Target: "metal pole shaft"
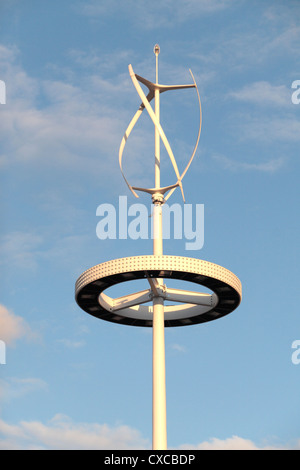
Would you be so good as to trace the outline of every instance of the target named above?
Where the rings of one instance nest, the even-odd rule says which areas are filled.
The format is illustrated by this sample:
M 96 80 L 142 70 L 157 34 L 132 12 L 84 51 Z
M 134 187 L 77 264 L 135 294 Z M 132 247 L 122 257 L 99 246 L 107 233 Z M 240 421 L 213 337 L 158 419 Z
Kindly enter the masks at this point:
M 166 388 L 165 365 L 165 348 L 164 325 L 164 300 L 160 297 L 154 297 L 153 302 L 153 410 L 152 414 L 153 420 L 153 450 L 167 450 L 166 407 Z M 153 227 L 154 236 L 153 245 L 153 255 L 163 255 L 162 227 L 162 204 L 161 199 L 159 202 L 154 200 Z M 160 137 L 157 129 L 155 127 L 155 187 L 160 189 Z M 155 90 L 155 113 L 159 121 L 160 115 L 160 93 L 158 89 Z M 158 50 L 156 53 L 156 82 L 158 82 Z M 163 285 L 163 279 L 158 279 L 159 285 Z
M 166 413 L 166 396 L 165 373 L 165 355 L 164 332 L 164 306 L 162 298 L 156 298 L 153 303 L 153 450 L 167 450 L 167 444 Z

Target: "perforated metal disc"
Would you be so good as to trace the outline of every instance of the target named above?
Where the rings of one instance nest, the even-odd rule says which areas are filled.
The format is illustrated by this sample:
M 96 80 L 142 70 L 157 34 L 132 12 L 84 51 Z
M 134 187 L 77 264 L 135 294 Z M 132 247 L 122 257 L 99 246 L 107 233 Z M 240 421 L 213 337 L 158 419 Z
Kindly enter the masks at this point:
M 214 320 L 229 314 L 241 303 L 242 289 L 240 281 L 232 272 L 216 264 L 198 259 L 166 255 L 160 256 L 150 255 L 124 258 L 108 261 L 93 267 L 84 272 L 77 280 L 75 290 L 75 297 L 78 304 L 84 311 L 96 317 L 107 321 L 136 326 L 152 327 L 152 306 L 142 305 L 127 308 L 123 310 L 115 311 L 103 302 L 100 303 L 99 298 L 107 288 L 123 282 L 143 279 L 147 277 L 182 280 L 205 286 L 214 292 L 217 301 L 203 311 L 199 305 L 186 304 L 178 305 L 165 305 L 165 327 L 190 325 Z

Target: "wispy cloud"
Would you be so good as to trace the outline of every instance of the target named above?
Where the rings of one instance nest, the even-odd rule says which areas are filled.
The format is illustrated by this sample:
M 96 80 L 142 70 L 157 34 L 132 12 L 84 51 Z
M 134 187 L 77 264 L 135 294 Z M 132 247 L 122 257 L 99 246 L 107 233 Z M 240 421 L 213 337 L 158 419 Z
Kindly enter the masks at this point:
M 67 339 L 66 338 L 64 339 L 57 340 L 57 343 L 59 343 L 66 347 L 66 348 L 71 349 L 77 349 L 82 347 L 86 344 L 85 341 L 81 340 L 82 341 L 78 341 Z
M 174 343 L 170 345 L 171 349 L 180 353 L 186 353 L 186 347 L 182 345 L 175 343 Z
M 0 449 L 33 449 L 66 450 L 129 449 L 141 449 L 150 448 L 149 441 L 141 436 L 140 431 L 125 425 L 121 425 L 113 427 L 106 424 L 88 423 L 75 423 L 68 417 L 60 414 L 55 416 L 51 421 L 45 424 L 39 421 L 23 421 L 15 425 L 8 424 L 0 419 L 0 433 L 2 436 L 0 443 Z
M 260 112 L 254 113 L 249 111 L 249 113 L 238 113 L 231 118 L 231 125 L 235 134 L 240 140 L 260 142 L 269 144 L 280 143 L 284 143 L 297 144 L 300 140 L 300 124 L 297 116 L 287 113 L 280 116 L 274 113 Z
M 273 173 L 277 171 L 284 166 L 286 160 L 282 157 L 280 158 L 276 158 L 263 162 L 245 162 L 231 159 L 223 155 L 213 155 L 212 158 L 222 165 L 222 167 L 231 171 L 254 171 L 268 173 Z
M 229 92 L 228 96 L 236 99 L 240 101 L 257 104 L 263 106 L 269 105 L 276 106 L 284 107 L 288 106 L 291 107 L 291 90 L 285 85 L 274 85 L 268 82 L 264 81 L 258 81 L 245 86 L 241 89 L 236 91 Z
M 249 66 L 255 64 L 259 65 L 265 61 L 272 60 L 281 56 L 289 56 L 294 58 L 299 56 L 299 49 L 296 47 L 300 37 L 300 27 L 296 26 L 291 12 L 288 9 L 289 14 L 286 19 L 286 21 L 276 28 L 272 23 L 271 27 L 268 20 L 264 25 L 265 27 L 260 29 L 256 28 L 255 31 L 232 34 L 229 38 L 225 40 L 222 46 L 223 50 L 228 49 L 235 52 L 235 57 L 231 58 L 237 62 L 239 61 L 243 64 Z
M 218 32 L 218 40 L 210 35 L 202 37 L 194 43 L 190 40 L 188 48 L 188 55 L 201 64 L 204 64 L 206 71 L 216 75 L 212 83 L 215 91 L 218 77 L 222 82 L 221 87 L 226 83 L 226 77 L 231 81 L 235 74 L 234 80 L 241 74 L 248 72 L 251 77 L 254 71 L 257 77 L 261 76 L 260 71 L 282 59 L 289 60 L 290 67 L 295 67 L 300 56 L 298 44 L 300 39 L 300 27 L 296 24 L 295 15 L 299 13 L 299 8 L 295 6 L 295 13 L 291 5 L 280 6 L 277 2 L 273 9 L 275 14 L 281 17 L 279 23 L 275 22 L 266 15 L 263 15 L 264 9 L 262 4 L 262 14 L 260 27 L 250 28 L 243 31 L 239 28 L 233 29 L 229 36 L 226 28 Z M 271 84 L 274 87 L 290 85 L 285 83 L 281 84 Z M 282 94 L 282 90 L 273 88 L 273 92 Z M 183 44 L 183 48 L 187 49 L 187 44 Z M 285 70 L 281 76 L 287 76 Z M 264 83 L 263 79 L 256 83 Z
M 106 186 L 113 190 L 114 186 L 113 182 L 120 181 L 121 175 L 116 170 L 118 162 L 118 152 L 123 134 L 129 122 L 140 103 L 131 84 L 128 72 L 125 81 L 124 74 L 127 70 L 127 65 L 121 73 L 112 70 L 112 65 L 104 70 L 97 63 L 102 60 L 96 55 L 91 58 L 88 53 L 72 54 L 80 68 L 72 71 L 67 78 L 41 80 L 30 76 L 19 63 L 17 49 L 0 46 L 0 57 L 3 78 L 7 84 L 7 105 L 2 108 L 3 118 L 0 133 L 1 146 L 0 153 L 0 165 L 5 168 L 14 165 L 30 167 L 47 178 L 48 173 L 60 171 L 68 172 L 68 176 L 81 174 L 86 174 L 94 182 Z M 127 175 L 139 174 L 144 164 L 140 157 L 148 147 L 147 132 L 141 140 L 138 129 L 130 140 L 130 160 L 126 164 Z M 128 110 L 128 86 L 136 99 L 136 109 L 131 102 L 132 111 Z M 108 70 L 114 75 L 108 79 L 104 77 Z M 111 164 L 113 158 L 116 165 Z M 111 63 L 115 61 L 111 57 Z M 106 178 L 101 177 L 105 174 Z
M 21 316 L 17 315 L 13 312 L 5 307 L 4 305 L 0 305 L 0 339 L 4 341 L 8 345 L 14 345 L 17 340 L 24 338 L 31 341 L 33 340 L 36 341 L 38 337 L 37 333 L 33 331 L 27 322 Z
M 5 80 L 7 84 L 7 103 L 3 111 L 3 123 L 1 127 L 1 136 L 2 154 L 7 154 L 10 161 L 38 161 L 42 159 L 45 165 L 66 164 L 70 167 L 76 163 L 82 162 L 82 167 L 89 164 L 91 148 L 98 157 L 100 147 L 106 151 L 111 150 L 114 143 L 115 127 L 117 127 L 117 120 L 109 110 L 108 106 L 101 106 L 101 114 L 99 108 L 94 105 L 95 93 L 99 97 L 99 88 L 94 84 L 92 88 L 87 76 L 75 84 L 67 81 L 49 80 L 40 80 L 29 76 L 18 62 L 18 55 L 15 48 L 10 49 L 2 46 L 0 52 Z M 85 148 L 85 152 L 80 152 L 80 147 Z M 104 91 L 102 97 L 106 95 Z
M 162 2 L 158 0 L 153 0 L 149 2 L 145 0 L 141 0 L 137 2 L 133 0 L 128 0 L 123 4 L 116 0 L 112 0 L 109 2 L 99 2 L 95 0 L 90 0 L 87 2 L 79 4 L 78 11 L 94 20 L 98 18 L 101 20 L 107 16 L 114 14 L 118 10 L 122 10 L 122 14 L 132 21 L 139 28 L 154 29 L 163 27 L 172 28 L 179 24 L 187 21 L 191 18 L 214 13 L 232 7 L 236 0 L 166 0 Z
M 24 396 L 25 395 L 43 391 L 47 390 L 48 387 L 46 382 L 42 379 L 30 377 L 28 378 L 22 378 L 12 377 L 5 380 L 0 380 L 0 397 L 2 402 L 9 402 L 13 400 Z
M 213 438 L 207 441 L 200 443 L 196 445 L 186 445 L 180 446 L 180 449 L 199 450 L 286 450 L 299 449 L 300 444 L 300 440 L 297 442 L 291 444 L 281 445 L 272 444 L 271 442 L 267 444 L 257 445 L 253 441 L 237 436 L 233 436 L 229 438 L 223 439 Z
M 242 104 L 244 110 L 237 112 L 233 112 L 230 118 L 230 125 L 234 134 L 241 141 L 254 141 L 273 145 L 275 143 L 286 143 L 295 144 L 300 141 L 300 125 L 296 107 L 291 100 L 292 92 L 290 86 L 284 85 L 275 85 L 266 81 L 261 81 L 248 84 L 238 90 L 228 92 L 224 100 L 236 100 Z M 241 164 L 240 169 L 255 169 L 263 171 L 274 171 L 281 167 L 284 162 L 284 158 L 277 158 L 263 163 L 247 164 Z M 226 165 L 227 167 L 232 166 L 229 160 Z
M 110 426 L 106 424 L 90 423 L 77 423 L 65 415 L 57 414 L 49 422 L 43 423 L 40 421 L 22 421 L 16 424 L 10 424 L 0 419 L 0 449 L 6 450 L 31 449 L 62 450 L 98 450 L 102 449 L 109 450 L 117 449 L 122 450 L 130 449 L 139 450 L 143 449 L 149 450 L 151 446 L 149 440 L 143 437 L 139 431 L 127 425 Z M 300 440 L 290 443 L 278 445 L 271 442 L 258 445 L 252 441 L 238 436 L 233 436 L 226 439 L 213 438 L 198 444 L 184 444 L 175 449 L 180 450 L 277 450 L 300 449 Z
M 0 240 L 0 265 L 3 265 L 7 268 L 16 267 L 30 271 L 37 269 L 37 253 L 43 241 L 42 237 L 33 231 L 29 232 L 14 231 L 2 236 Z

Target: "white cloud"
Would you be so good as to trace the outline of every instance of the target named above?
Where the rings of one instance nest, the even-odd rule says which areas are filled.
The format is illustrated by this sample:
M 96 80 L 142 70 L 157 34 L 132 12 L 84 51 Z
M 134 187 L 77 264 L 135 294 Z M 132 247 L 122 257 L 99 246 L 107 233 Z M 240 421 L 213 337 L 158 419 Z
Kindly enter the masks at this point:
M 0 441 L 0 449 L 38 449 L 61 450 L 72 450 L 123 449 L 144 449 L 149 448 L 149 442 L 141 436 L 140 432 L 126 425 L 120 425 L 113 427 L 106 424 L 88 423 L 74 423 L 71 419 L 66 416 L 58 414 L 51 421 L 46 424 L 38 421 L 22 421 L 16 425 L 10 425 L 0 419 L 0 433 L 3 437 Z
M 46 382 L 40 379 L 31 377 L 27 378 L 20 378 L 12 377 L 5 380 L 0 379 L 0 396 L 1 402 L 9 402 L 17 398 L 22 397 L 27 394 L 31 394 L 35 392 L 39 392 L 42 390 L 46 390 L 47 386 Z
M 181 353 L 185 353 L 186 351 L 186 347 L 182 345 L 175 343 L 173 344 L 171 344 L 171 349 L 177 351 Z
M 94 57 L 92 63 L 88 53 L 79 54 L 77 59 L 82 67 L 77 76 L 74 70 L 70 71 L 68 78 L 42 80 L 29 76 L 18 62 L 17 49 L 0 46 L 0 59 L 3 70 L 2 74 L 7 86 L 7 104 L 2 108 L 3 116 L 0 132 L 1 149 L 0 154 L 0 166 L 18 165 L 18 171 L 24 166 L 32 168 L 35 173 L 41 172 L 46 179 L 48 172 L 68 171 L 68 176 L 75 174 L 85 174 L 113 190 L 114 183 L 122 181 L 118 168 L 118 152 L 122 137 L 129 122 L 141 102 L 136 95 L 126 68 L 121 73 L 115 71 L 112 78 L 108 79 L 103 76 L 108 70 L 108 58 L 104 54 L 105 70 L 97 64 L 103 57 Z M 150 141 L 144 133 L 141 140 L 138 129 L 131 138 L 130 149 L 130 160 L 126 162 L 127 174 L 138 174 L 144 164 L 140 157 L 148 147 Z M 128 88 L 137 101 L 128 106 Z M 122 52 L 118 51 L 116 60 L 120 59 Z M 111 56 L 111 64 L 116 62 Z M 115 165 L 111 164 L 113 158 Z
M 60 414 L 56 414 L 48 423 L 43 423 L 39 421 L 22 421 L 13 425 L 0 419 L 0 449 L 5 450 L 10 449 L 14 450 L 21 449 L 75 450 L 98 450 L 102 449 L 107 450 L 151 450 L 151 444 L 148 439 L 143 437 L 139 431 L 129 426 L 125 425 L 110 426 L 106 424 L 88 423 L 76 423 L 67 416 Z M 173 450 L 263 450 L 300 449 L 300 440 L 283 445 L 272 444 L 272 442 L 266 444 L 258 445 L 252 441 L 238 436 L 233 436 L 226 439 L 213 438 L 195 445 L 191 444 L 184 444 Z
M 246 71 L 252 76 L 253 72 L 259 77 L 262 70 L 267 70 L 268 64 L 276 62 L 276 66 L 283 59 L 292 65 L 296 63 L 300 53 L 298 45 L 300 38 L 300 27 L 295 25 L 294 15 L 286 5 L 282 8 L 285 12 L 285 20 L 280 22 L 278 25 L 269 24 L 269 20 L 262 18 L 262 23 L 260 28 L 248 29 L 241 31 L 240 28 L 232 31 L 230 35 L 226 29 L 218 31 L 218 40 L 214 37 L 206 36 L 194 43 L 190 42 L 189 47 L 189 55 L 200 62 L 200 64 L 204 64 L 206 72 L 210 72 L 215 74 L 216 79 L 212 82 L 216 90 L 218 76 L 222 81 L 222 89 L 227 76 L 231 81 L 234 76 L 234 80 Z M 271 71 L 269 82 L 275 76 Z M 282 93 L 282 90 L 272 90 L 276 92 Z M 289 83 L 284 83 L 283 86 L 289 86 Z M 286 72 L 288 68 L 283 75 L 288 76 Z M 273 85 L 274 88 L 281 85 Z
M 287 114 L 277 117 L 277 115 L 273 114 L 272 115 L 265 113 L 254 115 L 248 114 L 236 116 L 235 129 L 235 133 L 241 139 L 253 140 L 272 144 L 275 142 L 279 142 L 298 143 L 300 140 L 300 134 L 299 130 L 300 126 L 299 121 L 296 116 L 290 116 Z
M 238 91 L 230 92 L 227 96 L 232 97 L 240 101 L 249 102 L 257 104 L 264 106 L 268 105 L 281 106 L 291 106 L 291 89 L 284 85 L 275 86 L 268 82 L 264 81 L 256 82 L 247 85 Z
M 39 271 L 46 263 L 48 267 L 54 265 L 73 272 L 81 265 L 82 261 L 79 253 L 86 253 L 85 249 L 91 242 L 94 236 L 85 234 L 73 234 L 74 232 L 82 229 L 79 222 L 75 229 L 73 228 L 76 221 L 76 215 L 80 211 L 66 212 L 62 220 L 60 220 L 62 207 L 65 209 L 69 206 L 62 204 L 57 210 L 52 219 L 51 229 L 42 226 L 31 232 L 14 231 L 0 237 L 0 265 L 6 276 L 8 278 L 27 275 L 37 275 Z M 42 235 L 36 233 L 39 229 Z M 50 204 L 55 204 L 52 200 Z
M 175 28 L 178 24 L 188 21 L 191 18 L 218 12 L 233 6 L 236 0 L 165 0 L 162 2 L 159 0 L 153 0 L 149 2 L 146 0 L 139 0 L 139 2 L 132 0 L 128 0 L 123 5 L 117 0 L 110 0 L 110 2 L 99 2 L 95 0 L 91 0 L 80 4 L 80 11 L 85 15 L 89 17 L 93 20 L 98 19 L 102 20 L 107 16 L 111 15 L 118 11 L 122 10 L 122 14 L 131 20 L 138 28 L 154 29 L 161 27 Z
M 37 336 L 32 330 L 28 324 L 21 316 L 15 315 L 12 311 L 8 310 L 4 305 L 0 305 L 0 339 L 5 342 L 6 345 L 12 345 L 18 340 L 25 338 L 29 340 L 36 340 Z
M 80 160 L 79 156 L 83 157 L 78 150 L 81 146 L 88 150 L 96 144 L 100 148 L 111 149 L 112 137 L 115 133 L 115 121 L 112 117 L 113 113 L 107 116 L 107 106 L 104 110 L 100 100 L 98 109 L 94 104 L 94 98 L 95 86 L 91 91 L 90 84 L 84 79 L 75 84 L 56 80 L 41 80 L 29 76 L 26 72 L 18 63 L 16 50 L 0 46 L 0 57 L 3 61 L 3 73 L 7 86 L 7 103 L 3 111 L 4 120 L 1 130 L 2 153 L 7 152 L 12 160 L 43 160 L 49 163 L 63 163 L 67 156 L 73 155 L 73 159 L 69 159 L 69 166 L 75 165 L 74 158 Z M 101 115 L 97 112 L 101 107 Z M 85 158 L 85 165 L 89 159 Z
M 42 237 L 33 232 L 27 232 L 15 231 L 1 237 L 0 242 L 0 263 L 5 265 L 7 267 L 16 267 L 28 270 L 34 270 L 37 266 L 37 251 L 43 241 Z
M 284 85 L 275 86 L 267 82 L 255 82 L 236 91 L 232 91 L 227 94 L 226 99 L 235 99 L 242 103 L 243 110 L 232 114 L 230 120 L 231 132 L 241 141 L 243 140 L 267 143 L 267 144 L 282 143 L 289 143 L 291 144 L 300 142 L 299 121 L 296 106 L 291 102 L 292 90 Z M 280 163 L 278 159 L 276 165 Z M 248 107 L 252 104 L 255 106 Z
M 271 54 L 275 51 L 280 54 L 286 54 L 286 51 L 288 51 L 290 55 L 291 53 L 295 56 L 299 54 L 299 49 L 296 45 L 299 43 L 300 33 L 300 26 L 296 25 L 292 14 L 290 14 L 290 19 L 292 19 L 291 23 L 272 39 L 265 48 L 265 53 Z M 291 11 L 290 9 L 286 11 Z
M 77 349 L 82 347 L 86 344 L 85 341 L 76 341 L 68 339 L 59 339 L 61 340 L 57 340 L 57 342 L 65 346 L 66 348 L 71 349 Z
M 216 438 L 213 438 L 207 441 L 201 443 L 195 446 L 191 445 L 186 445 L 180 446 L 180 449 L 199 450 L 281 450 L 290 448 L 291 449 L 295 449 L 299 448 L 300 441 L 292 445 L 280 446 L 270 444 L 256 445 L 252 440 L 242 438 L 238 436 L 233 436 L 224 440 Z
M 266 173 L 273 173 L 279 170 L 283 166 L 285 162 L 285 158 L 276 158 L 269 160 L 265 162 L 245 162 L 231 159 L 223 155 L 213 155 L 213 159 L 215 160 L 223 166 L 223 168 L 227 169 L 231 171 L 256 171 Z

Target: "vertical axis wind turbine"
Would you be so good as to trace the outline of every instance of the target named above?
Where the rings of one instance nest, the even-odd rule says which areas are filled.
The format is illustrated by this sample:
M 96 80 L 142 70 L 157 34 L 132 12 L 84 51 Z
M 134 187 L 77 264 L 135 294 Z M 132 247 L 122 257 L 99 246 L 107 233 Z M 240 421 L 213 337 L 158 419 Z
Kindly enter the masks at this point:
M 192 325 L 218 319 L 230 313 L 239 306 L 242 296 L 242 288 L 240 280 L 231 272 L 225 268 L 210 262 L 192 258 L 163 255 L 162 208 L 164 203 L 179 186 L 185 203 L 182 180 L 193 160 L 198 146 L 202 123 L 201 102 L 196 82 L 190 70 L 193 84 L 183 85 L 159 85 L 158 80 L 158 56 L 160 52 L 159 46 L 155 44 L 154 51 L 156 58 L 156 82 L 152 83 L 146 79 L 135 74 L 131 65 L 129 65 L 129 75 L 142 102 L 127 128 L 120 145 L 119 154 L 119 163 L 122 174 L 130 190 L 138 198 L 137 190 L 148 193 L 152 196 L 153 210 L 153 255 L 128 257 L 101 263 L 85 271 L 76 281 L 75 296 L 78 305 L 86 312 L 96 317 L 107 321 L 134 326 L 152 327 L 153 333 L 153 393 L 152 416 L 152 442 L 154 450 L 167 450 L 166 399 L 165 356 L 165 327 Z M 173 152 L 160 123 L 160 94 L 170 90 L 177 90 L 195 87 L 197 93 L 199 108 L 199 129 L 195 147 L 184 171 L 180 175 Z M 145 108 L 155 127 L 155 188 L 143 188 L 130 185 L 124 174 L 122 167 L 122 158 L 125 145 L 132 130 Z M 117 298 L 112 298 L 103 292 L 110 287 L 119 283 L 143 279 L 149 284 L 147 289 Z M 160 173 L 160 145 L 162 141 L 171 161 L 177 180 L 174 184 L 161 188 Z M 212 294 L 171 288 L 166 285 L 165 280 L 175 279 L 201 285 L 211 290 Z M 140 83 L 146 86 L 150 92 L 145 95 Z M 150 103 L 154 98 L 154 112 Z M 174 301 L 175 305 L 169 305 L 169 301 Z

